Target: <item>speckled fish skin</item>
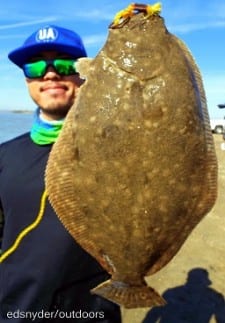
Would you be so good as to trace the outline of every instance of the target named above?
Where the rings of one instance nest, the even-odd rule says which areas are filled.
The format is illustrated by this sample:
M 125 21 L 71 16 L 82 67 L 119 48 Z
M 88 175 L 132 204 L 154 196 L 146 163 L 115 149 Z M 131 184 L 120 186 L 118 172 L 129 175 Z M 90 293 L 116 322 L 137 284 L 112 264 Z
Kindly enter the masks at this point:
M 144 282 L 144 277 L 155 273 L 167 264 L 178 251 L 193 229 L 210 210 L 215 203 L 217 192 L 217 164 L 212 136 L 209 124 L 205 95 L 200 73 L 190 53 L 184 44 L 167 30 L 163 19 L 159 16 L 146 17 L 141 13 L 134 16 L 120 28 L 110 29 L 106 43 L 89 67 L 81 60 L 80 67 L 81 74 L 86 74 L 86 80 L 80 91 L 75 105 L 71 108 L 62 131 L 51 152 L 46 171 L 46 185 L 50 201 L 63 224 L 78 243 L 94 257 L 111 275 L 111 279 L 91 291 L 128 308 L 159 305 L 165 303 L 162 297 Z

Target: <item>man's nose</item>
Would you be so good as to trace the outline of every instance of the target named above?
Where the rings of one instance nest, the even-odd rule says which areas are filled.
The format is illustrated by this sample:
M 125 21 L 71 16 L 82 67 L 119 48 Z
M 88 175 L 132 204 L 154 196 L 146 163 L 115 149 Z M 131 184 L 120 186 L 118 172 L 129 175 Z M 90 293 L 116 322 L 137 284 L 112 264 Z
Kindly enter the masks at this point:
M 43 78 L 46 79 L 51 79 L 60 78 L 60 76 L 56 71 L 53 66 L 48 66 L 45 74 Z

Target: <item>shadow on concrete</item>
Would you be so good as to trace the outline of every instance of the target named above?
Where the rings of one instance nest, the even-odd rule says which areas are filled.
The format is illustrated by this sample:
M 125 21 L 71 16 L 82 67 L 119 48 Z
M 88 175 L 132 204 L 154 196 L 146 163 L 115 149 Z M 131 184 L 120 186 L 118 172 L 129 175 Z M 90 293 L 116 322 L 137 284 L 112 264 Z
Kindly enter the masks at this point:
M 214 318 L 214 322 L 219 323 L 225 323 L 225 303 L 224 296 L 210 287 L 211 283 L 207 270 L 200 268 L 193 268 L 188 274 L 187 281 L 185 285 L 184 285 L 169 289 L 164 292 L 163 296 L 167 302 L 166 306 L 155 307 L 150 310 L 142 323 L 210 323 L 211 318 Z

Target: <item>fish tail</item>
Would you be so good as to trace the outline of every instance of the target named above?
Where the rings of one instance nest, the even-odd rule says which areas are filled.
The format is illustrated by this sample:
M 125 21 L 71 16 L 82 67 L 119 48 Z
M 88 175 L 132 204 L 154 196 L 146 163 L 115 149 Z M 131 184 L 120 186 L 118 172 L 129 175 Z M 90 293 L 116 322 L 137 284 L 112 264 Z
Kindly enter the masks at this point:
M 139 286 L 133 286 L 126 284 L 122 282 L 111 280 L 107 280 L 91 290 L 91 293 L 96 294 L 109 300 L 126 308 L 149 307 L 156 306 L 165 305 L 166 301 L 152 288 L 143 283 L 143 285 Z

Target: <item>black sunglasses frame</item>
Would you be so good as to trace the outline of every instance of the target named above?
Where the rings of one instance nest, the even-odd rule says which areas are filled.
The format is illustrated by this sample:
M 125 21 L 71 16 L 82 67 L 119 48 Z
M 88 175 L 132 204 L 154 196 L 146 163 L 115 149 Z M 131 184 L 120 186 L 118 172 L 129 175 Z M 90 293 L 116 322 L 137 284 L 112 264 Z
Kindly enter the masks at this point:
M 57 58 L 53 59 L 43 59 L 36 61 L 24 64 L 22 67 L 24 74 L 27 78 L 33 79 L 37 78 L 41 78 L 46 74 L 49 67 L 52 67 L 55 71 L 55 72 L 61 76 L 67 76 L 74 75 L 79 74 L 77 73 L 75 65 L 77 60 L 76 59 L 62 58 Z M 39 62 L 43 62 L 46 64 L 45 65 L 42 72 L 41 70 L 41 74 L 37 75 L 31 75 L 26 67 L 28 66 Z M 63 66 L 58 66 L 55 64 L 63 61 L 67 62 L 70 61 L 71 63 L 70 67 L 69 65 L 63 67 L 66 68 L 67 67 L 71 68 L 72 67 L 74 69 L 69 72 L 68 73 L 68 69 L 66 73 L 65 71 L 63 72 L 59 70 Z

